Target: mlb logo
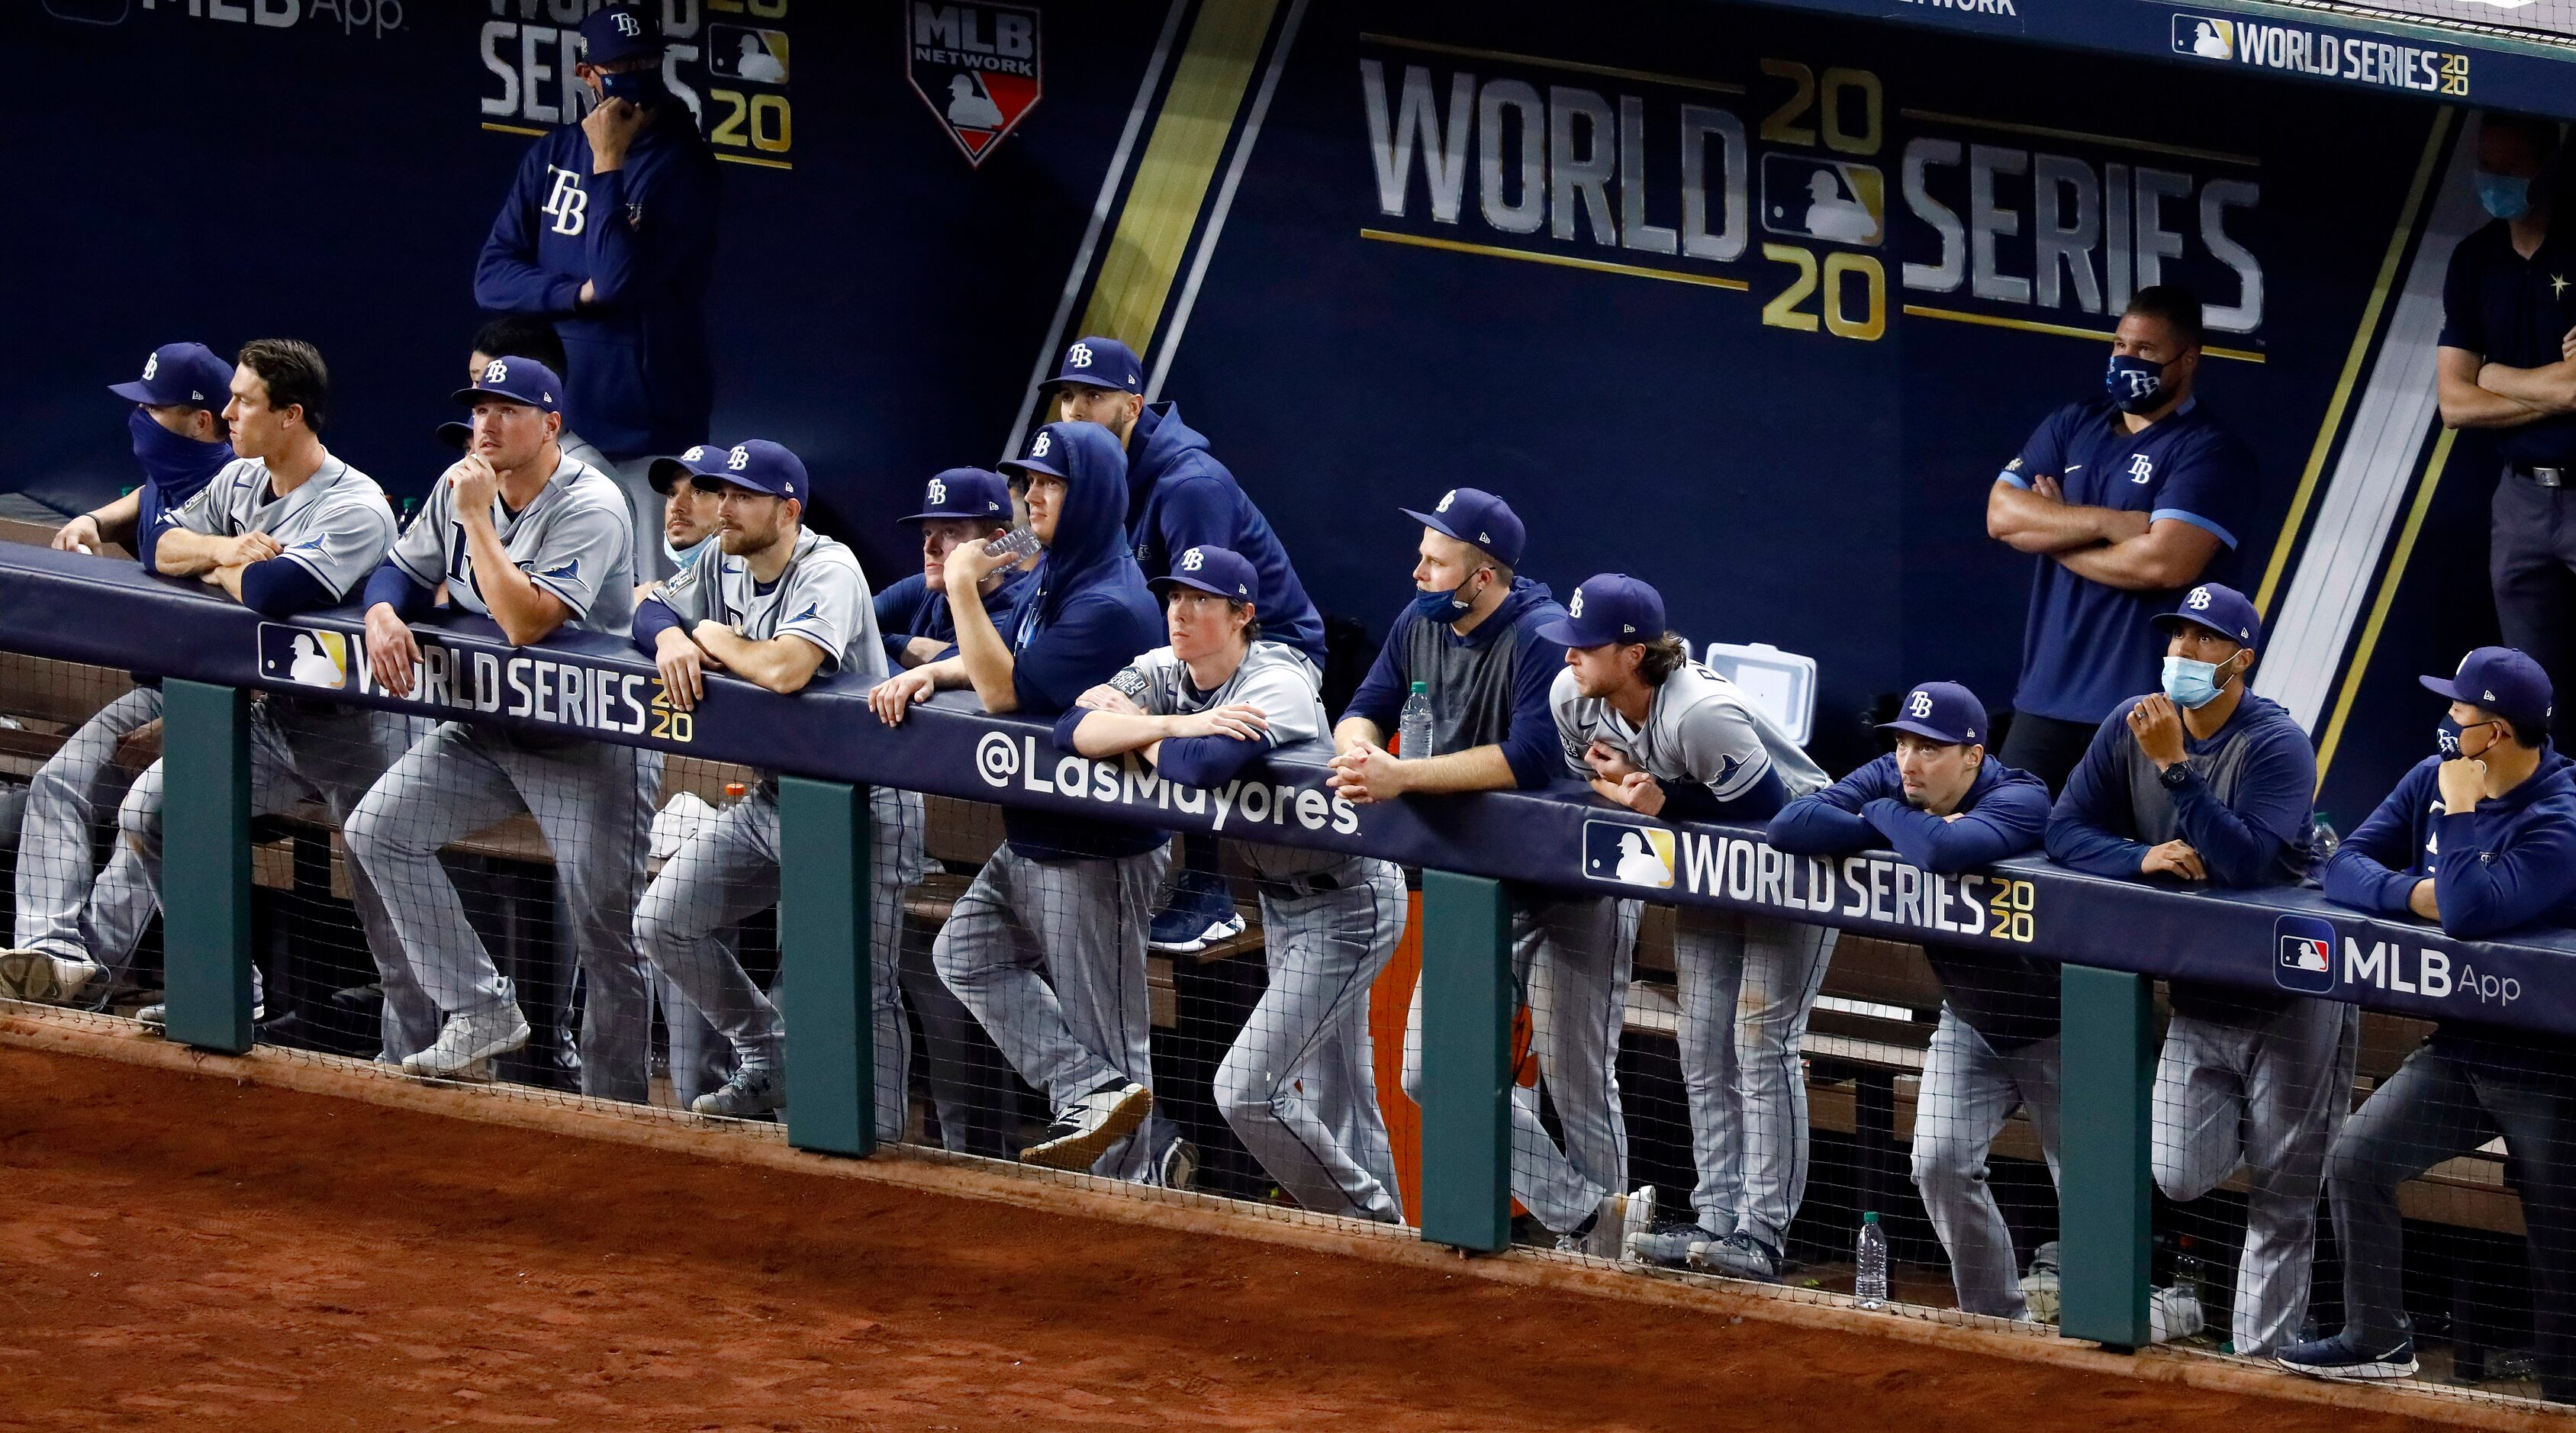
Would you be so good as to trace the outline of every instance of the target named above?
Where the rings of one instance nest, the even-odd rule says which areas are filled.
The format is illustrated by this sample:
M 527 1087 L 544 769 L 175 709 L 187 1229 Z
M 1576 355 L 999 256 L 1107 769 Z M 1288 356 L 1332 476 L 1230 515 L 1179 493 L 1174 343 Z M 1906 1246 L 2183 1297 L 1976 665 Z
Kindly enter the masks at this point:
M 978 166 L 1015 127 L 1042 96 L 1040 16 L 1036 9 L 1024 6 L 913 0 L 903 7 L 908 81 L 944 126 L 972 166 Z
M 1762 167 L 1762 215 L 1765 230 L 1839 244 L 1878 246 L 1885 237 L 1885 192 L 1882 172 L 1874 166 L 1784 153 L 1765 154 Z
M 263 622 L 258 629 L 259 675 L 272 682 L 343 691 L 350 686 L 355 642 L 348 634 Z
M 2232 20 L 2178 12 L 2172 16 L 2172 48 L 2175 53 L 2219 60 L 2233 60 L 2238 58 L 2236 25 Z
M 789 82 L 789 35 L 779 30 L 717 23 L 709 26 L 706 48 L 707 68 L 712 75 L 754 83 L 783 85 Z
M 2330 922 L 2314 916 L 2285 915 L 2276 920 L 2273 975 L 2277 985 L 2283 989 L 2314 995 L 2332 994 L 2337 983 L 2333 965 L 2336 934 Z
M 1588 879 L 1662 891 L 1674 885 L 1675 844 L 1671 830 L 1612 821 L 1587 820 L 1584 829 L 1583 875 Z

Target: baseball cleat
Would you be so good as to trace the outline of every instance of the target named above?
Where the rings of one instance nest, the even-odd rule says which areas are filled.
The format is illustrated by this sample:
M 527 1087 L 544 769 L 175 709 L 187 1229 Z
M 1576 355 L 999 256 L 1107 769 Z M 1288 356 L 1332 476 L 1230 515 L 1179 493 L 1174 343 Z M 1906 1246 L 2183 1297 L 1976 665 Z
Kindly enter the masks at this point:
M 1706 1244 L 1691 1252 L 1691 1262 L 1704 1271 L 1737 1278 L 1766 1282 L 1778 1282 L 1779 1251 L 1749 1233 L 1739 1230 L 1715 1242 Z
M 1656 1197 L 1654 1186 L 1643 1187 L 1630 1194 L 1607 1194 L 1591 1218 L 1577 1230 L 1557 1236 L 1558 1250 L 1613 1261 L 1620 1259 L 1630 1240 L 1644 1235 L 1651 1221 Z
M 2386 1380 L 2413 1377 L 2420 1367 L 2413 1353 L 2411 1338 L 2400 1338 L 2394 1346 L 2374 1353 L 2348 1332 L 2329 1338 L 2294 1344 L 2278 1352 L 2274 1361 L 2291 1372 L 2323 1379 L 2360 1380 Z
M 476 1063 L 521 1049 L 531 1036 L 530 1027 L 516 1004 L 503 1004 L 484 1011 L 448 1016 L 434 1045 L 403 1060 L 401 1068 L 408 1074 L 438 1078 L 458 1078 Z
M 1172 954 L 1194 954 L 1243 933 L 1247 924 L 1221 882 L 1201 883 L 1186 875 L 1174 893 L 1172 903 L 1154 914 L 1149 933 L 1149 949 Z
M 1689 1267 L 1691 1255 L 1700 1247 L 1720 1240 L 1721 1235 L 1696 1222 L 1675 1220 L 1661 1223 L 1628 1238 L 1625 1251 L 1628 1260 L 1661 1267 L 1678 1269 Z
M 57 1004 L 72 1002 L 93 979 L 105 973 L 104 967 L 85 959 L 64 958 L 39 949 L 21 948 L 0 952 L 0 996 L 34 1002 Z
M 751 1119 L 783 1109 L 786 1103 L 783 1083 L 775 1071 L 745 1066 L 737 1068 L 721 1087 L 693 1099 L 690 1106 L 692 1112 L 699 1115 Z
M 1197 1150 L 1187 1139 L 1175 1139 L 1167 1148 L 1158 1163 L 1157 1182 L 1161 1187 L 1186 1191 L 1194 1189 L 1200 1162 Z
M 1153 1096 L 1145 1086 L 1116 1076 L 1111 1081 L 1080 1097 L 1058 1111 L 1045 1139 L 1021 1151 L 1020 1162 L 1069 1171 L 1086 1171 L 1113 1145 L 1138 1129 L 1152 1109 Z

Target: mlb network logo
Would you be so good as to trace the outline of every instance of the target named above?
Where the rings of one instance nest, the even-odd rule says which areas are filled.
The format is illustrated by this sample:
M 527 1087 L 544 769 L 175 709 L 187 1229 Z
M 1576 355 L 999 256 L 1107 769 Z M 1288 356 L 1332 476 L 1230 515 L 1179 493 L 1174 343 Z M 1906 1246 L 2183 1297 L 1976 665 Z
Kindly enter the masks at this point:
M 1667 829 L 1639 826 L 1617 821 L 1587 820 L 1584 825 L 1582 872 L 1587 879 L 1651 889 L 1671 889 L 1675 880 L 1675 845 L 1673 833 Z
M 2314 916 L 2285 915 L 2276 920 L 2273 977 L 2280 988 L 2308 994 L 2331 994 L 2336 987 L 2336 977 L 2333 965 L 2336 934 L 2330 922 Z

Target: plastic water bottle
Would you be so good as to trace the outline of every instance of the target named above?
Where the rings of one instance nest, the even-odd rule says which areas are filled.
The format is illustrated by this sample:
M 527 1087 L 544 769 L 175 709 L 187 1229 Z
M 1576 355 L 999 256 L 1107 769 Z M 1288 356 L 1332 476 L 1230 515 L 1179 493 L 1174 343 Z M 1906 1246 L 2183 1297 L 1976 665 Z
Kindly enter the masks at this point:
M 1878 1309 L 1885 1305 L 1889 1294 L 1887 1245 L 1878 1214 L 1873 1211 L 1864 1213 L 1856 1247 L 1854 1292 L 1858 1306 L 1864 1309 Z
M 1411 684 L 1410 693 L 1401 710 L 1399 725 L 1399 754 L 1407 760 L 1416 760 L 1433 755 L 1433 712 L 1425 681 L 1416 681 Z
M 2173 1264 L 2173 1286 L 2187 1292 L 2188 1301 L 2201 1311 L 2201 1320 L 2205 1322 L 2210 1290 L 2207 1266 L 2200 1254 L 2196 1237 L 2184 1234 L 2178 1239 Z

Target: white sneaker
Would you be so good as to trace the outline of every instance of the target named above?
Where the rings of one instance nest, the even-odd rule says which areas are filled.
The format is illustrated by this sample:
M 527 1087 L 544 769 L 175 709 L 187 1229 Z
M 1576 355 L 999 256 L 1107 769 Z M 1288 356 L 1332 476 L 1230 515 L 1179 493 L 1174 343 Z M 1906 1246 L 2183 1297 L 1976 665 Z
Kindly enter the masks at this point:
M 105 974 L 105 968 L 87 959 L 67 959 L 36 948 L 18 948 L 0 951 L 0 996 L 39 1003 L 60 1004 L 70 1003 L 94 979 Z
M 691 1103 L 691 1111 L 698 1115 L 750 1119 L 784 1109 L 786 1100 L 783 1084 L 774 1070 L 743 1065 L 737 1068 L 722 1086 L 715 1090 L 698 1096 Z
M 1656 1198 L 1656 1189 L 1649 1185 L 1627 1194 L 1606 1194 L 1587 1228 L 1558 1236 L 1558 1249 L 1613 1261 L 1621 1260 L 1632 1239 L 1640 1239 L 1649 1231 Z
M 408 1074 L 442 1078 L 458 1077 L 478 1062 L 523 1048 L 532 1031 L 516 1004 L 505 1004 L 483 1011 L 448 1016 L 434 1045 L 403 1060 L 401 1068 Z
M 1064 1170 L 1087 1171 L 1108 1149 L 1140 1126 L 1152 1109 L 1153 1096 L 1146 1086 L 1115 1077 L 1058 1111 L 1045 1139 L 1021 1151 L 1020 1162 Z

